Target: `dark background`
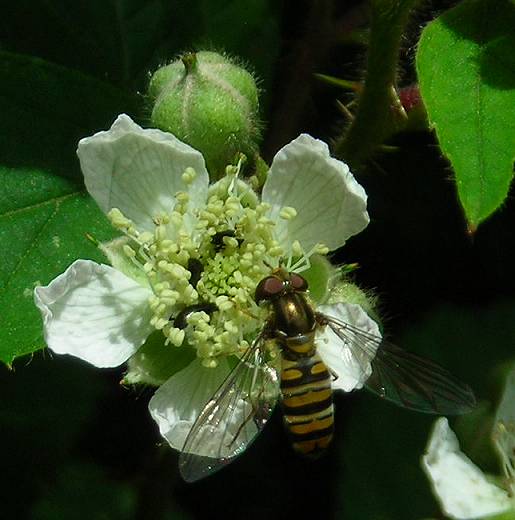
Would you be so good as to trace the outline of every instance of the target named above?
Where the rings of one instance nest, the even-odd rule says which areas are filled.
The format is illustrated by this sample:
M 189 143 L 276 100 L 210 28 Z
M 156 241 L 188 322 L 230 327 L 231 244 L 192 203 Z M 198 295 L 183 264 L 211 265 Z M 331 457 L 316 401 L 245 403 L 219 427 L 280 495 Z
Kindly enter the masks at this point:
M 0 367 L 1 516 L 7 518 L 64 519 L 106 519 L 287 518 L 312 514 L 314 518 L 387 519 L 415 519 L 440 515 L 419 464 L 433 419 L 385 404 L 365 392 L 336 396 L 336 437 L 327 456 L 313 464 L 293 456 L 283 433 L 280 414 L 276 413 L 258 440 L 232 466 L 196 485 L 183 484 L 177 472 L 177 454 L 163 445 L 147 410 L 151 389 L 129 390 L 118 385 L 122 370 L 98 370 L 76 360 L 41 352 L 17 361 L 12 371 Z M 34 0 L 1 7 L 0 50 L 34 56 L 81 72 L 111 85 L 127 96 L 126 109 L 144 122 L 148 113 L 143 96 L 150 72 L 182 50 L 209 48 L 227 51 L 246 60 L 262 80 L 263 155 L 268 161 L 279 148 L 303 131 L 330 142 L 343 123 L 334 101 L 349 101 L 348 94 L 314 79 L 315 71 L 355 80 L 363 77 L 368 16 L 366 2 L 310 1 L 113 1 L 71 2 Z M 380 309 L 391 340 L 436 360 L 473 386 L 482 405 L 476 412 L 456 425 L 470 454 L 489 471 L 498 471 L 488 448 L 488 433 L 478 431 L 478 419 L 499 396 L 505 365 L 512 359 L 515 334 L 513 258 L 515 206 L 512 198 L 470 238 L 457 200 L 450 168 L 440 154 L 433 136 L 425 131 L 394 136 L 389 151 L 377 154 L 356 176 L 369 195 L 370 226 L 350 241 L 334 260 L 359 263 L 355 281 L 379 295 Z M 399 71 L 401 87 L 414 81 L 414 50 L 421 27 L 453 2 L 427 2 L 413 18 L 403 44 Z M 72 145 L 62 153 L 70 158 L 66 176 L 81 179 Z M 106 105 L 104 120 L 96 121 L 91 131 L 110 126 L 113 108 Z

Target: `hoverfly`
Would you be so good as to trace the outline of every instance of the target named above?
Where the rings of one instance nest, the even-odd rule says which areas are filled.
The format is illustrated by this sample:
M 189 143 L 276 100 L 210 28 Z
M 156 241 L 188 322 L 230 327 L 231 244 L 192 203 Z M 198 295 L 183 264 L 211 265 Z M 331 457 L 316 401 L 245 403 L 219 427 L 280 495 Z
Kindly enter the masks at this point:
M 363 357 L 372 357 L 372 372 L 364 385 L 381 397 L 403 407 L 422 412 L 446 415 L 467 413 L 476 403 L 471 389 L 437 364 L 402 349 L 376 336 L 331 317 L 315 311 L 307 299 L 308 284 L 301 275 L 277 268 L 257 285 L 255 297 L 257 303 L 263 302 L 270 307 L 270 317 L 251 345 L 203 409 L 190 430 L 179 458 L 180 472 L 185 481 L 193 482 L 209 475 L 231 462 L 246 449 L 268 420 L 279 398 L 282 404 L 284 423 L 295 451 L 309 457 L 318 457 L 331 442 L 333 434 L 332 374 L 317 352 L 315 336 L 320 327 L 329 327 L 351 354 L 351 361 L 361 365 Z M 280 367 L 274 367 L 270 361 L 269 342 L 278 346 Z

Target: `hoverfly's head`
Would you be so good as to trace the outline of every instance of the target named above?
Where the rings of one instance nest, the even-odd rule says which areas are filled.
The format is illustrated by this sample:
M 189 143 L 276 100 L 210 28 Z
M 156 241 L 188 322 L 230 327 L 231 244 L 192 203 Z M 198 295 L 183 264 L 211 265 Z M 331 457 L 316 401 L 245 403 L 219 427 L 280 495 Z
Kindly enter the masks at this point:
M 258 304 L 262 301 L 269 301 L 274 300 L 290 292 L 300 292 L 305 293 L 308 289 L 308 283 L 302 276 L 296 273 L 289 273 L 285 270 L 281 268 L 275 270 L 272 274 L 266 277 L 260 281 L 256 288 L 255 295 L 255 300 Z

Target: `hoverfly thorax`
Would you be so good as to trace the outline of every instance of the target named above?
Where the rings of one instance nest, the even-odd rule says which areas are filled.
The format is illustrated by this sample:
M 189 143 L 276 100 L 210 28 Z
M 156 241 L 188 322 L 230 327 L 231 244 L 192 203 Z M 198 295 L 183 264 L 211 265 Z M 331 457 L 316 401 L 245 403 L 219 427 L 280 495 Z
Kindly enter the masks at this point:
M 298 350 L 297 342 L 305 345 L 311 342 L 316 325 L 315 315 L 312 307 L 306 299 L 306 293 L 308 289 L 307 281 L 301 276 L 295 273 L 289 273 L 282 269 L 276 269 L 273 274 L 263 279 L 256 288 L 256 302 L 268 301 L 274 311 L 270 320 L 270 329 L 274 331 L 281 347 L 291 355 L 295 356 L 305 354 Z

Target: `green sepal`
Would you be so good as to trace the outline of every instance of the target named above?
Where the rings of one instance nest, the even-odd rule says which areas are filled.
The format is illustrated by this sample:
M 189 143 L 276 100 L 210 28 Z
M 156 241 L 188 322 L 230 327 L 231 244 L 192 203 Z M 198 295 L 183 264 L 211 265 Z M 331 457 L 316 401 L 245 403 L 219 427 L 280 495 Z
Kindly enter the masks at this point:
M 315 304 L 322 304 L 326 302 L 329 296 L 329 285 L 331 278 L 335 273 L 335 268 L 326 257 L 319 255 L 314 255 L 310 257 L 310 268 L 301 273 L 308 283 L 310 297 Z
M 173 375 L 181 370 L 194 360 L 196 356 L 194 348 L 182 347 L 176 347 L 170 344 L 165 345 L 165 337 L 161 331 L 154 331 L 147 339 L 143 346 L 128 360 L 128 370 L 122 381 L 123 384 L 145 384 L 153 386 L 159 386 L 165 382 Z

